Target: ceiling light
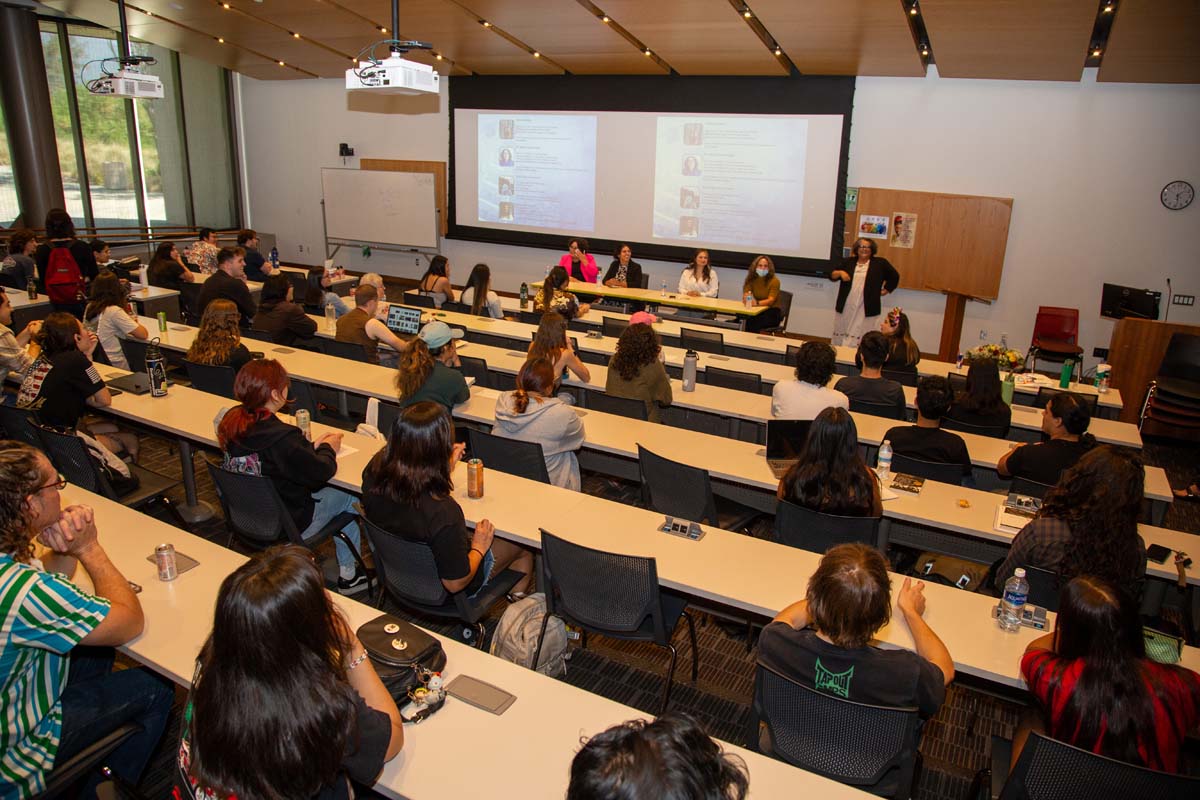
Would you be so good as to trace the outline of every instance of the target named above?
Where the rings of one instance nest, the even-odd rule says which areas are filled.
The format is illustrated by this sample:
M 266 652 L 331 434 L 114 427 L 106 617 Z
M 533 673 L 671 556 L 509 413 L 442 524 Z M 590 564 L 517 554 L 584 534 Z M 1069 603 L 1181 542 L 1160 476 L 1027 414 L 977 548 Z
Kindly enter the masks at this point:
M 611 22 L 611 18 L 607 15 L 603 15 L 601 18 L 603 23 L 609 23 Z
M 774 50 L 774 55 L 776 56 L 780 56 L 782 55 L 782 51 L 780 47 L 776 47 Z
M 921 47 L 921 56 L 929 56 L 929 49 L 927 44 L 923 44 Z
M 644 55 L 648 57 L 652 54 L 650 49 L 648 48 L 647 47 L 644 51 Z
M 230 8 L 230 4 L 228 3 L 223 3 L 222 5 L 225 10 L 229 10 Z
M 749 8 L 746 8 L 743 13 L 744 19 L 749 19 L 753 17 L 752 13 Z
M 292 34 L 293 38 L 297 39 L 301 39 L 301 35 L 297 32 L 293 32 Z
M 483 27 L 487 28 L 491 28 L 491 23 L 485 20 L 482 23 Z
M 1112 13 L 1114 10 L 1114 5 L 1111 1 L 1105 5 L 1103 9 L 1103 13 Z
M 278 62 L 279 66 L 283 67 L 286 66 L 285 62 L 281 60 L 281 61 Z
M 910 15 L 914 16 L 918 14 L 918 7 L 915 1 L 910 8 Z
M 380 26 L 379 29 L 381 33 L 385 33 L 386 34 L 388 32 L 386 27 Z
M 444 59 L 443 58 L 442 54 L 439 53 L 435 55 L 436 60 L 440 61 Z
M 534 58 L 540 58 L 541 56 L 540 52 L 536 51 L 535 50 L 532 54 Z
M 224 38 L 219 37 L 218 36 L 217 41 L 219 44 L 224 44 L 225 42 Z
M 1098 47 L 1093 49 L 1091 53 L 1092 57 L 1100 57 L 1102 52 L 1100 48 L 1099 49 Z

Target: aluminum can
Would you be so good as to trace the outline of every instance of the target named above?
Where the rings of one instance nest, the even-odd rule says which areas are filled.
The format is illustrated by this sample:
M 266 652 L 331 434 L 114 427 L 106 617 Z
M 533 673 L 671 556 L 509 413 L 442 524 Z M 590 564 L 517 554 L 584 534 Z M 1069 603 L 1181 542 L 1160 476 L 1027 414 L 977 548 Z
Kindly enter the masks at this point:
M 167 330 L 167 326 L 166 311 L 159 311 L 157 314 L 158 328 L 159 332 L 165 333 Z
M 474 499 L 482 498 L 484 495 L 484 466 L 482 460 L 474 457 L 467 462 L 468 497 Z
M 956 366 L 956 370 L 961 370 L 964 362 L 964 356 L 961 352 L 957 355 Z
M 38 300 L 38 294 L 36 284 L 34 280 L 27 280 L 27 292 L 29 300 Z
M 159 544 L 155 549 L 155 558 L 159 580 L 164 581 L 169 581 L 174 580 L 177 576 L 177 569 L 175 547 L 169 543 Z
M 301 408 L 296 411 L 295 417 L 297 426 L 308 440 L 312 441 L 311 430 L 311 418 L 308 410 Z

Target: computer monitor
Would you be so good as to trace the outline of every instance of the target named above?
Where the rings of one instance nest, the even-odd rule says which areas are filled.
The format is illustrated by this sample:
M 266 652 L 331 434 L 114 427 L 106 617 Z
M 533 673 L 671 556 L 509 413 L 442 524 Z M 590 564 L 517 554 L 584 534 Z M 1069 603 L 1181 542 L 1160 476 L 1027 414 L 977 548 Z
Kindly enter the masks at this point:
M 392 304 L 389 307 L 385 325 L 392 331 L 398 335 L 415 335 L 420 331 L 422 314 L 421 309 Z
M 804 446 L 812 420 L 788 420 L 768 419 L 766 433 L 766 459 L 771 460 L 794 460 L 799 458 Z
M 1100 313 L 1103 318 L 1118 319 L 1128 317 L 1155 320 L 1159 318 L 1161 292 L 1104 283 L 1102 289 Z

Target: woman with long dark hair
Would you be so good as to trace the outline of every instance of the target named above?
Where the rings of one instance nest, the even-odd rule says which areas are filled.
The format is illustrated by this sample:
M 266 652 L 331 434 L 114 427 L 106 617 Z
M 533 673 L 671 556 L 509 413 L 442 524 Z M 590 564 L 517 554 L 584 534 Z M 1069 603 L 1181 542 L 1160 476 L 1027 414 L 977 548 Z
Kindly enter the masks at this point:
M 76 300 L 59 302 L 52 299 L 51 304 L 55 311 L 65 311 L 81 319 L 86 299 L 86 284 L 98 276 L 98 269 L 93 252 L 89 244 L 77 238 L 74 223 L 69 213 L 60 207 L 48 210 L 45 219 L 45 241 L 35 249 L 34 256 L 43 293 L 51 294 L 47 287 L 48 278 L 52 283 L 60 278 L 50 275 L 50 265 L 52 252 L 63 247 L 78 268 L 84 284 L 79 290 Z M 58 255 L 55 260 L 62 259 L 66 256 Z
M 719 282 L 717 271 L 709 265 L 709 253 L 707 249 L 699 249 L 694 252 L 691 260 L 681 273 L 678 288 L 678 293 L 692 297 L 705 297 L 714 298 L 718 296 Z
M 302 304 L 307 314 L 325 315 L 325 306 L 332 304 L 335 310 L 335 318 L 339 318 L 350 310 L 344 300 L 331 289 L 332 281 L 323 267 L 312 267 L 308 272 L 306 292 Z
M 314 348 L 313 338 L 317 329 L 317 323 L 304 312 L 303 308 L 292 301 L 293 291 L 291 281 L 286 273 L 276 272 L 264 278 L 259 305 L 251 326 L 253 330 L 268 333 L 273 343 L 290 347 L 304 341 Z
M 179 253 L 176 243 L 172 242 L 163 242 L 158 245 L 148 268 L 148 280 L 151 285 L 179 291 L 183 282 L 195 282 L 195 275 L 187 267 Z
M 534 297 L 533 310 L 544 312 L 554 311 L 569 320 L 584 316 L 590 308 L 589 304 L 579 302 L 578 298 L 566 289 L 570 284 L 570 277 L 564 267 L 556 266 L 549 271 L 541 287 Z
M 236 374 L 251 359 L 250 352 L 241 341 L 241 312 L 232 301 L 224 299 L 214 299 L 206 306 L 193 342 L 185 356 L 186 360 L 202 365 L 231 366 Z
M 640 264 L 632 259 L 632 248 L 628 243 L 620 243 L 616 249 L 614 257 L 603 278 L 604 285 L 616 288 L 642 288 L 642 269 Z
M 746 319 L 746 330 L 759 331 L 779 325 L 782 319 L 782 311 L 778 304 L 780 292 L 780 281 L 776 274 L 772 259 L 765 255 L 755 256 L 750 265 L 743 283 L 742 295 L 750 294 L 756 306 L 766 307 L 765 311 Z
M 503 539 L 493 539 L 494 527 L 487 519 L 478 520 L 473 532 L 467 530 L 462 510 L 453 497 L 452 475 L 465 447 L 454 443 L 454 425 L 448 412 L 438 403 L 422 401 L 402 409 L 386 445 L 363 471 L 362 504 L 367 520 L 402 539 L 425 543 L 431 548 L 441 582 L 449 593 L 465 592 L 471 598 L 482 590 L 491 576 L 511 567 L 525 576 L 514 586 L 514 592 L 523 593 L 532 587 L 533 554 Z
M 427 400 L 437 402 L 449 413 L 455 406 L 470 399 L 470 389 L 460 369 L 461 362 L 457 354 L 455 341 L 463 336 L 462 331 L 435 320 L 423 326 L 418 335 L 399 356 L 395 384 L 400 405 L 405 406 Z
M 1144 492 L 1144 466 L 1135 451 L 1105 445 L 1097 447 L 1083 456 L 1076 464 L 1064 472 L 1057 485 L 1047 493 L 1035 519 L 1025 526 L 1014 539 L 1008 555 L 995 574 L 996 587 L 1002 587 L 1017 567 L 1035 566 L 1058 573 L 1063 581 L 1085 574 L 1099 577 L 1136 596 L 1146 568 L 1145 545 L 1138 532 L 1138 524 Z
M 272 548 L 253 557 L 221 582 L 212 630 L 200 653 L 178 753 L 178 764 L 184 779 L 177 788 L 188 797 L 287 798 L 347 799 L 354 796 L 347 779 L 366 785 L 374 784 L 385 763 L 400 753 L 404 738 L 400 713 L 348 623 L 324 590 L 323 578 L 307 550 L 293 545 Z
M 818 512 L 843 516 L 877 517 L 882 515 L 882 503 L 879 482 L 873 471 L 867 466 L 859 451 L 856 426 L 849 412 L 842 408 L 827 408 L 815 417 L 811 426 L 799 459 L 781 479 L 777 492 L 779 498 Z
M 558 374 L 550 361 L 544 358 L 530 358 L 519 370 L 515 391 L 501 393 L 496 402 L 494 435 L 540 444 L 550 479 L 552 484 L 577 491 L 581 491 L 581 479 L 576 452 L 586 439 L 582 421 L 570 405 L 555 395 L 555 379 Z
M 556 378 L 556 383 L 561 381 L 564 370 L 568 370 L 584 383 L 590 382 L 590 371 L 574 351 L 568 332 L 567 318 L 555 312 L 548 312 L 543 315 L 527 352 L 528 359 L 543 358 L 551 362 Z
M 97 335 L 102 350 L 112 366 L 127 370 L 129 366 L 120 342 L 129 337 L 144 340 L 149 339 L 149 333 L 136 317 L 126 311 L 129 295 L 127 287 L 114 272 L 106 270 L 93 280 L 90 289 L 90 297 L 83 316 L 84 328 Z
M 1082 396 L 1062 391 L 1054 395 L 1047 403 L 1042 415 L 1042 430 L 1050 439 L 1034 444 L 1018 444 L 997 461 L 997 471 L 1001 477 L 1019 477 L 1052 486 L 1058 482 L 1062 473 L 1096 445 L 1095 437 L 1087 431 L 1091 416 L 1089 405 Z
M 432 258 L 426 271 L 419 282 L 419 289 L 422 294 L 430 296 L 438 309 L 447 301 L 454 302 L 455 298 L 453 289 L 450 280 L 450 265 L 448 259 L 441 255 L 437 255 Z
M 469 307 L 472 314 L 476 316 L 486 316 L 497 319 L 504 318 L 499 296 L 490 288 L 490 269 L 487 264 L 481 263 L 475 265 L 460 296 L 460 302 Z
M 957 392 L 947 418 L 973 426 L 990 427 L 1003 427 L 1001 438 L 1005 437 L 1011 422 L 1012 408 L 1003 400 L 1002 389 L 997 362 L 992 359 L 982 359 L 969 362 L 965 391 Z
M 1041 710 L 1045 730 L 1050 737 L 1118 760 L 1161 771 L 1176 772 L 1183 739 L 1196 729 L 1200 714 L 1200 676 L 1188 669 L 1148 660 L 1137 600 L 1100 578 L 1086 575 L 1073 578 L 1061 592 L 1055 631 L 1032 641 L 1022 658 L 1021 672 Z M 1013 764 L 1025 739 L 1020 731 L 1014 743 Z
M 889 354 L 883 368 L 889 370 L 907 370 L 915 373 L 917 365 L 920 361 L 920 350 L 912 335 L 908 316 L 898 307 L 894 307 L 881 319 L 879 331 L 888 337 Z
M 608 367 L 605 392 L 614 396 L 644 400 L 648 421 L 657 422 L 661 420 L 660 408 L 670 406 L 673 401 L 673 396 L 670 381 L 661 358 L 662 351 L 660 339 L 656 331 L 647 323 L 630 324 L 622 333 Z

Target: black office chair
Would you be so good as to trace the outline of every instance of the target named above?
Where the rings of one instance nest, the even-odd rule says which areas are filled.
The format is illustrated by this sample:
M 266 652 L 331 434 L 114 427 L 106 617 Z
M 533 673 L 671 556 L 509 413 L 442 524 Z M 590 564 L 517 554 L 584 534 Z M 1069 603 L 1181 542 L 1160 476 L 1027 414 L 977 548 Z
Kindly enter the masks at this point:
M 795 368 L 797 364 L 797 361 L 801 348 L 800 346 L 786 345 L 785 364 L 788 366 Z
M 618 397 L 600 390 L 592 389 L 587 389 L 585 393 L 586 405 L 588 409 L 646 421 L 648 417 L 646 402 L 640 399 Z
M 1099 394 L 1088 394 L 1074 393 L 1067 390 L 1049 387 L 1040 387 L 1034 402 L 1035 407 L 1043 410 L 1054 396 L 1060 394 L 1073 394 L 1088 407 L 1089 411 L 1092 416 L 1096 416 L 1098 411 L 1099 399 Z
M 763 386 L 761 376 L 757 374 L 706 365 L 704 369 L 704 378 L 707 385 L 717 386 L 761 395 Z
M 621 338 L 621 334 L 625 332 L 625 329 L 629 327 L 629 320 L 616 317 L 604 317 L 600 322 L 603 332 L 605 336 L 611 336 L 617 339 Z
M 905 410 L 894 404 L 884 404 L 867 402 L 850 398 L 849 407 L 850 412 L 862 413 L 901 421 L 905 421 Z
M 1025 565 L 1026 577 L 1030 587 L 1027 602 L 1033 605 L 1044 607 L 1051 612 L 1057 612 L 1059 604 L 1059 599 L 1062 583 L 1058 573 L 1037 566 Z M 1003 589 L 1005 583 L 1010 576 L 1004 576 L 1003 581 L 997 576 L 998 589 Z
M 917 707 L 890 707 L 855 702 L 806 686 L 759 665 L 755 680 L 755 704 L 770 743 L 769 754 L 803 769 L 873 793 L 908 798 L 919 775 L 920 718 Z M 849 684 L 849 674 L 827 675 L 832 693 Z
M 356 423 L 352 420 L 335 413 L 325 410 L 317 401 L 311 384 L 306 381 L 291 377 L 289 382 L 291 399 L 296 409 L 304 409 L 309 412 L 311 420 L 352 432 L 356 427 Z
M 645 641 L 669 649 L 671 656 L 661 705 L 657 713 L 662 715 L 668 707 L 678 653 L 672 642 L 680 617 L 686 619 L 692 651 L 692 681 L 698 678 L 698 654 L 693 620 L 686 612 L 687 598 L 660 589 L 655 559 L 609 553 L 571 543 L 542 529 L 541 588 L 545 593 L 547 612 L 543 619 L 533 663 L 538 664 L 549 615 L 555 615 L 586 631 L 624 640 Z
M 964 476 L 961 464 L 935 462 L 910 456 L 894 453 L 891 468 L 892 472 L 911 475 L 933 481 L 955 485 L 961 485 Z
M 365 518 L 360 518 L 370 544 L 381 585 L 375 605 L 381 604 L 385 592 L 403 605 L 432 616 L 459 620 L 463 626 L 460 630 L 460 638 L 466 643 L 483 648 L 484 627 L 481 621 L 495 604 L 502 599 L 523 576 L 512 568 L 493 575 L 480 595 L 469 599 L 464 591 L 449 593 L 439 576 L 431 548 L 424 542 L 406 540 L 375 525 Z
M 105 768 L 107 759 L 130 737 L 142 733 L 144 729 L 140 724 L 128 722 L 84 748 L 73 756 L 60 763 L 56 762 L 53 769 L 45 775 L 45 788 L 40 792 L 32 796 L 31 800 L 53 800 L 78 797 L 81 789 L 80 784 Z M 109 796 L 98 792 L 99 797 Z
M 1014 477 L 1010 484 L 1010 491 L 1022 495 L 1043 499 L 1045 495 L 1054 485 L 1041 483 L 1028 478 L 1018 477 Z
M 321 337 L 318 341 L 320 347 L 324 354 L 363 363 L 369 363 L 364 347 L 360 344 L 355 342 L 339 341 L 333 338 Z
M 781 315 L 780 322 L 776 325 L 762 329 L 759 333 L 777 333 L 785 331 L 788 323 L 793 297 L 793 293 L 785 290 L 781 290 L 778 295 L 776 307 L 780 309 Z
M 197 326 L 200 320 L 199 301 L 202 283 L 191 283 L 185 282 L 180 284 L 180 295 L 179 299 L 181 315 L 185 323 L 192 326 Z
M 145 358 L 148 346 L 148 341 L 130 337 L 121 339 L 120 342 L 125 359 L 131 372 L 144 374 L 146 371 Z
M 540 443 L 515 440 L 502 437 L 470 427 L 467 431 L 468 450 L 471 458 L 480 458 L 487 467 L 528 479 L 546 483 L 550 482 L 542 447 Z
M 460 302 L 447 300 L 443 304 L 441 310 L 443 311 L 455 313 L 470 314 L 470 307 Z
M 25 443 L 39 450 L 44 449 L 44 445 L 38 432 L 39 428 L 35 415 L 32 411 L 0 403 L 0 429 L 7 438 Z
M 184 363 L 193 389 L 232 399 L 234 398 L 234 385 L 236 374 L 231 366 L 202 365 L 185 359 Z
M 414 291 L 408 291 L 403 294 L 403 304 L 423 308 L 436 309 L 436 305 L 433 299 L 430 295 Z
M 915 367 L 910 369 L 897 369 L 899 370 L 885 369 L 881 370 L 881 374 L 883 378 L 894 380 L 904 386 L 916 387 L 918 382 L 918 374 Z
M 949 382 L 951 391 L 954 395 L 967 390 L 967 377 L 966 373 L 954 371 L 955 372 L 948 372 L 946 376 Z
M 520 310 L 517 312 L 519 321 L 526 324 L 539 325 L 544 312 L 540 311 L 526 310 Z
M 975 425 L 948 417 L 943 417 L 941 421 L 941 427 L 945 430 L 953 431 L 1003 439 L 1007 438 L 1010 426 L 1000 425 L 989 426 L 985 425 Z
M 723 334 L 717 331 L 704 331 L 688 328 L 680 328 L 680 348 L 720 355 L 725 354 Z
M 736 531 L 743 531 L 760 513 L 744 506 L 722 503 L 726 512 L 723 519 L 712 489 L 709 473 L 705 470 L 662 457 L 638 444 L 638 460 L 643 499 L 650 508 L 662 514 Z
M 282 273 L 288 278 L 292 288 L 294 303 L 302 304 L 308 289 L 308 277 L 306 272 L 297 272 L 287 271 Z
M 492 375 L 485 359 L 481 358 L 460 355 L 461 371 L 465 377 L 473 377 L 475 381 L 474 385 L 483 388 L 496 388 Z
M 812 552 L 822 554 L 835 545 L 856 542 L 878 547 L 881 517 L 855 517 L 827 514 L 810 509 L 782 499 L 777 505 L 773 537 L 776 542 Z

